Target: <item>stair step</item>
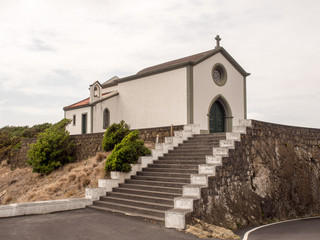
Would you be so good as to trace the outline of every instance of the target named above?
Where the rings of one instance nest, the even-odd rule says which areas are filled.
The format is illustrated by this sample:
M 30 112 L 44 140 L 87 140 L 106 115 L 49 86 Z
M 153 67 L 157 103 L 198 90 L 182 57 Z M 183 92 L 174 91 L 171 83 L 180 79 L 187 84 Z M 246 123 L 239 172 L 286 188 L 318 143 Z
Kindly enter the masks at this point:
M 199 160 L 177 160 L 173 159 L 159 160 L 158 159 L 157 164 L 171 164 L 178 165 L 176 164 L 191 165 L 197 165 L 206 163 L 205 156 L 203 159 Z
M 201 154 L 200 156 L 200 154 L 195 156 L 185 155 L 186 156 L 182 155 L 173 156 L 169 155 L 166 155 L 162 157 L 159 157 L 159 160 L 170 160 L 168 159 L 177 160 L 198 160 L 198 159 L 200 160 L 204 158 L 204 156 L 209 155 L 207 154 Z M 213 152 L 214 151 L 211 151 L 211 156 Z
M 179 144 L 179 145 L 183 146 L 185 144 L 189 145 L 193 144 L 197 145 L 208 144 L 212 144 L 219 143 L 220 140 L 225 140 L 222 138 L 219 138 L 215 139 L 190 139 L 186 140 Z
M 193 142 L 189 141 L 178 145 L 178 146 L 174 147 L 177 149 L 181 149 L 179 148 L 183 149 L 185 148 L 196 149 L 207 148 L 212 146 L 219 145 L 220 141 L 221 140 L 214 142 L 201 142 L 203 143 L 195 141 Z
M 218 137 L 214 138 L 193 138 L 186 140 L 179 144 L 192 144 L 190 143 L 197 144 L 204 144 L 209 143 L 214 144 L 220 141 L 221 140 L 223 140 L 227 137 Z
M 111 212 L 120 213 L 126 215 L 140 218 L 151 221 L 155 221 L 159 223 L 164 224 L 164 217 L 157 217 L 152 215 L 144 214 L 134 213 L 132 212 L 130 213 L 126 211 L 121 210 L 108 207 L 101 207 L 93 205 L 92 206 L 88 206 L 89 208 L 106 211 Z
M 168 204 L 170 205 L 148 202 L 140 201 L 129 199 L 120 198 L 109 196 L 107 197 L 101 198 L 100 201 L 95 201 L 96 205 L 98 205 L 102 206 L 104 205 L 100 205 L 99 202 L 107 202 L 120 204 L 130 206 L 139 207 L 148 209 L 152 209 L 156 210 L 165 211 L 170 209 L 174 207 L 174 205 L 172 204 Z
M 212 151 L 213 147 L 210 148 L 205 150 L 198 151 L 186 150 L 171 150 L 166 154 L 163 156 L 174 156 L 172 157 L 181 156 L 189 156 L 196 157 L 200 155 L 205 155 L 212 154 Z
M 198 169 L 183 169 L 175 168 L 177 169 L 173 168 L 156 168 L 152 167 L 154 168 L 145 168 L 144 167 L 143 172 L 161 172 L 172 173 L 170 172 L 177 173 L 183 173 L 196 174 L 198 173 Z
M 116 192 L 126 193 L 138 195 L 142 195 L 149 196 L 165 198 L 169 198 L 173 199 L 175 197 L 181 196 L 181 194 L 174 193 L 162 192 L 151 191 L 135 189 L 125 188 L 114 188 L 113 191 Z
M 187 178 L 189 177 L 190 179 L 190 174 L 182 173 L 174 173 L 158 172 L 149 172 L 143 171 L 141 172 L 137 172 L 137 175 L 144 176 L 153 176 L 164 177 L 171 178 L 169 177 L 178 178 Z
M 132 213 L 145 214 L 158 217 L 164 217 L 164 211 L 160 210 L 146 208 L 131 206 L 129 206 L 125 204 L 115 203 L 100 201 L 94 201 L 93 204 L 94 205 L 98 206 L 103 207 L 111 208 L 124 211 L 128 213 Z
M 127 188 L 140 190 L 153 191 L 158 192 L 171 193 L 182 194 L 182 188 L 174 188 L 170 187 L 158 186 L 144 185 L 138 184 L 122 183 L 124 184 L 119 184 L 119 185 L 120 188 L 124 188 L 129 189 Z
M 150 164 L 149 163 L 148 168 L 172 168 L 189 169 L 198 169 L 198 166 L 194 164 L 161 164 L 161 162 L 156 161 L 152 164 Z
M 108 192 L 106 196 L 100 197 L 101 200 L 108 197 L 112 197 L 120 199 L 127 199 L 139 201 L 154 203 L 162 204 L 167 205 L 172 205 L 174 204 L 174 200 L 171 198 L 164 198 L 148 196 L 137 195 L 133 194 L 116 192 Z
M 190 177 L 188 178 L 183 178 L 179 177 L 173 178 L 163 177 L 153 176 L 149 176 L 135 175 L 130 177 L 132 178 L 130 179 L 143 180 L 154 181 L 158 181 L 180 183 L 190 183 Z
M 187 184 L 185 183 L 181 183 L 169 182 L 155 181 L 139 180 L 133 179 L 129 179 L 125 181 L 126 183 L 133 184 L 149 185 L 156 186 L 172 187 L 175 188 L 182 188 L 184 184 L 185 185 Z
M 211 134 L 202 134 L 194 135 L 192 139 L 196 139 L 207 138 L 218 138 L 225 137 L 226 135 L 226 133 L 215 133 Z

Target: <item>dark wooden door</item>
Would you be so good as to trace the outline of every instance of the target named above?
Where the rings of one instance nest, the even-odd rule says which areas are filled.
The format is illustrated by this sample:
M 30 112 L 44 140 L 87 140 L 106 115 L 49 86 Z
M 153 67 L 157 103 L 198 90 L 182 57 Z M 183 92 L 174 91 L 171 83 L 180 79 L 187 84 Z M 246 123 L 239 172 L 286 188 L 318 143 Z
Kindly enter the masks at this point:
M 82 117 L 82 134 L 86 134 L 87 132 L 87 114 L 83 114 Z
M 219 102 L 215 102 L 211 107 L 209 117 L 210 133 L 223 132 L 225 132 L 225 114 L 224 109 L 221 103 Z

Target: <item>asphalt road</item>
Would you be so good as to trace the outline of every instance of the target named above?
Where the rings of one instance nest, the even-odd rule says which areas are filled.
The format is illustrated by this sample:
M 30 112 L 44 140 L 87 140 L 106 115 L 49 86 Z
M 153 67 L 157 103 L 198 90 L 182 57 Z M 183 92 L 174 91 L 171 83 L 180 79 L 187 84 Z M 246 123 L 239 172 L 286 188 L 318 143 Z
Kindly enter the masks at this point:
M 319 218 L 315 218 L 303 219 L 295 221 L 284 222 L 263 227 L 254 231 L 249 234 L 247 240 L 320 240 L 320 216 Z
M 41 215 L 27 216 L 8 218 L 0 218 L 0 240 L 97 240 L 95 239 L 103 240 L 146 240 L 144 239 L 161 240 L 167 239 L 174 240 L 193 240 L 198 238 L 192 235 L 172 229 L 167 229 L 163 226 L 146 222 L 140 219 L 107 212 L 103 212 L 91 209 L 83 209 L 72 211 Z M 307 219 L 276 224 L 263 227 L 252 232 L 248 236 L 248 240 L 320 240 L 320 216 L 319 218 Z M 235 233 L 243 237 L 246 231 L 242 230 Z
M 163 226 L 146 222 L 142 220 L 126 216 L 89 209 L 84 209 L 72 211 L 41 215 L 26 216 L 0 219 L 0 240 L 97 240 L 145 240 L 164 240 L 168 239 L 177 240 L 190 240 L 199 239 L 194 236 L 174 229 L 167 229 Z

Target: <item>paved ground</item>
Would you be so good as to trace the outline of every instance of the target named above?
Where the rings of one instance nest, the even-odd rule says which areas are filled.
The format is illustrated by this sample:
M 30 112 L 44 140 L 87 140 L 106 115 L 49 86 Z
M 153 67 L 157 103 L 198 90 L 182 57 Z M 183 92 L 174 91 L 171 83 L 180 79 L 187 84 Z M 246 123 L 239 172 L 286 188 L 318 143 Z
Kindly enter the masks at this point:
M 248 235 L 248 240 L 280 240 L 278 239 L 285 240 L 320 240 L 320 218 L 313 218 L 311 219 L 304 219 L 300 220 L 281 223 L 264 227 L 256 230 L 252 232 Z M 238 234 L 241 235 L 243 234 Z
M 28 216 L 9 218 L 4 218 L 0 219 L 0 240 L 59 240 L 109 240 L 141 240 L 148 239 L 161 240 L 165 239 L 180 240 L 199 239 L 192 235 L 172 229 L 167 229 L 163 226 L 157 224 L 147 223 L 142 220 L 130 217 L 89 209 L 82 209 L 73 211 L 41 215 Z
M 95 240 L 97 239 L 102 240 L 143 240 L 147 239 L 160 240 L 166 239 L 175 240 L 193 240 L 198 238 L 192 235 L 172 229 L 167 229 L 163 226 L 146 222 L 142 220 L 126 216 L 89 209 L 82 209 L 73 211 L 41 215 L 28 216 L 0 219 L 0 240 Z M 282 223 L 265 227 L 249 233 L 248 240 L 307 240 L 319 240 L 320 232 L 320 218 L 314 218 Z M 247 229 L 236 232 L 242 239 L 246 231 L 251 229 Z

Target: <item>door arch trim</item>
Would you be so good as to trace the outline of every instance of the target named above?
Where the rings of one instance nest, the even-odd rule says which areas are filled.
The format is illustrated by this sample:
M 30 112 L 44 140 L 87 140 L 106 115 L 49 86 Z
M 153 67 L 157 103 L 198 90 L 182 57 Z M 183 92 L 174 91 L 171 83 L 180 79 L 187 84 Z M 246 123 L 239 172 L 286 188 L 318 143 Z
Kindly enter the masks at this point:
M 227 132 L 232 132 L 232 121 L 233 117 L 231 109 L 229 104 L 227 100 L 220 94 L 219 94 L 213 98 L 209 105 L 207 113 L 207 124 L 209 132 L 210 130 L 210 111 L 213 104 L 218 101 L 222 106 L 224 108 L 225 114 L 225 122 L 224 120 L 225 130 Z

